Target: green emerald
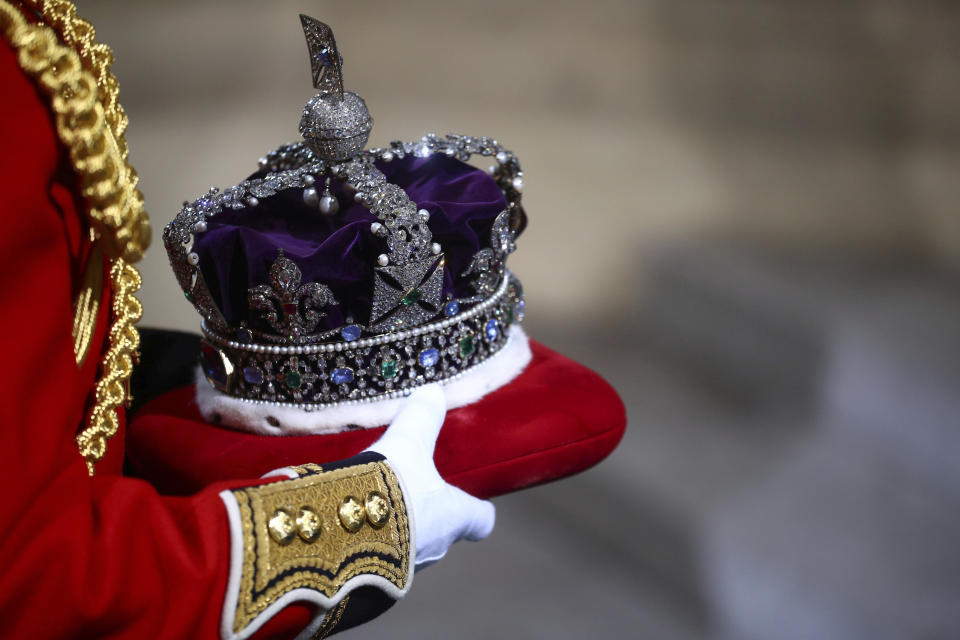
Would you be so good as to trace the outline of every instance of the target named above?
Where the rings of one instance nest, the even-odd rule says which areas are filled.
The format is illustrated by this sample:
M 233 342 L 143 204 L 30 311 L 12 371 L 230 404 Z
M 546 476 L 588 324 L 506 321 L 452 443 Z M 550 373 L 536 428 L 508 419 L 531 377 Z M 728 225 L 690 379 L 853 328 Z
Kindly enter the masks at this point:
M 461 358 L 467 358 L 475 352 L 475 342 L 472 335 L 468 335 L 461 338 L 459 345 L 460 351 Z
M 506 316 L 506 324 L 511 326 L 514 322 L 514 313 L 512 305 L 507 309 Z
M 387 379 L 391 378 L 396 377 L 398 371 L 397 360 L 384 360 L 381 365 L 381 373 L 382 377 Z
M 192 304 L 194 301 L 193 296 L 188 292 L 184 292 L 184 297 L 185 295 L 186 300 Z
M 285 383 L 288 388 L 294 389 L 298 389 L 302 383 L 302 379 L 300 373 L 296 371 L 289 371 L 285 377 Z
M 409 306 L 414 304 L 420 300 L 422 296 L 421 290 L 414 288 L 407 293 L 402 299 L 401 301 L 403 305 Z

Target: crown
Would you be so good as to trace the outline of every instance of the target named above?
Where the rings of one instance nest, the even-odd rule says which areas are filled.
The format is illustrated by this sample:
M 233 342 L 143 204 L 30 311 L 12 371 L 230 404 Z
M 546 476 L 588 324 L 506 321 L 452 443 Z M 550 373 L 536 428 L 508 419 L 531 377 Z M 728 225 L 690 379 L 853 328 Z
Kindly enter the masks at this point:
M 343 89 L 342 60 L 329 26 L 301 14 L 316 95 L 305 105 L 300 124 L 301 142 L 281 146 L 260 159 L 258 171 L 233 187 L 212 190 L 183 207 L 162 235 L 174 273 L 187 298 L 202 316 L 201 368 L 207 381 L 219 392 L 237 400 L 310 410 L 397 397 L 427 382 L 455 380 L 504 351 L 525 314 L 521 284 L 505 265 L 527 220 L 521 206 L 522 173 L 516 156 L 489 137 L 428 135 L 414 142 L 392 142 L 388 147 L 363 150 L 373 122 L 362 98 Z M 488 174 L 465 163 L 473 156 L 488 156 L 496 160 Z

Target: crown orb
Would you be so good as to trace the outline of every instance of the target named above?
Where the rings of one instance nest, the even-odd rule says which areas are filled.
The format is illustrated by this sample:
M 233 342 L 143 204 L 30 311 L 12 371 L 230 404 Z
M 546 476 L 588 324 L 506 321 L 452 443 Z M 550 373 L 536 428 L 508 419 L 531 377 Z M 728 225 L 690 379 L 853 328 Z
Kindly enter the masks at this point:
M 332 162 L 342 162 L 354 157 L 360 153 L 366 144 L 373 122 L 365 103 L 357 94 L 345 90 L 342 102 L 330 94 L 317 94 L 305 105 L 299 129 L 306 143 L 321 160 Z

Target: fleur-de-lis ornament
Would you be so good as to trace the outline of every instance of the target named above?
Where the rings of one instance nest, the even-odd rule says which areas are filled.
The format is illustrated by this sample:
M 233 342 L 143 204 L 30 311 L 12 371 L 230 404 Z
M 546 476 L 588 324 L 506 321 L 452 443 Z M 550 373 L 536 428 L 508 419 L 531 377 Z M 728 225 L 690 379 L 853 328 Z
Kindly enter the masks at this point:
M 259 285 L 248 290 L 248 303 L 251 309 L 259 311 L 262 317 L 272 328 L 292 338 L 309 334 L 315 330 L 319 322 L 326 314 L 321 309 L 338 303 L 328 286 L 318 283 L 302 284 L 302 273 L 295 263 L 286 257 L 281 249 L 269 272 L 271 285 Z

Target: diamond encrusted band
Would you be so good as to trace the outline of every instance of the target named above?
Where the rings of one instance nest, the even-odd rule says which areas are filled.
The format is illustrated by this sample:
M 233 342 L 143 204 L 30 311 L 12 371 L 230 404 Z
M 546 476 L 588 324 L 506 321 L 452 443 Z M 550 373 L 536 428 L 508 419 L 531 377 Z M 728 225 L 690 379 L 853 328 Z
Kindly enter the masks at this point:
M 216 389 L 233 397 L 252 402 L 294 406 L 306 410 L 317 410 L 348 401 L 373 401 L 407 394 L 414 387 L 431 382 L 453 379 L 499 352 L 507 343 L 509 326 L 523 320 L 525 304 L 520 283 L 509 272 L 493 295 L 463 313 L 405 331 L 351 341 L 303 345 L 271 345 L 239 342 L 219 335 L 203 323 L 204 341 L 201 348 L 201 365 L 206 378 Z

